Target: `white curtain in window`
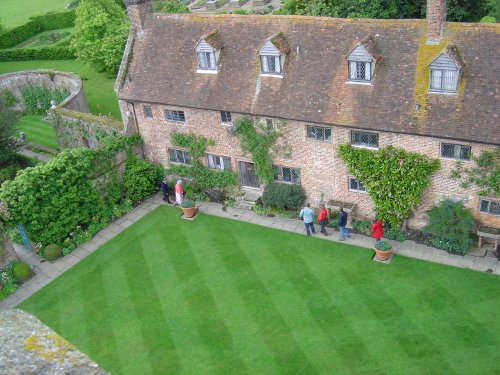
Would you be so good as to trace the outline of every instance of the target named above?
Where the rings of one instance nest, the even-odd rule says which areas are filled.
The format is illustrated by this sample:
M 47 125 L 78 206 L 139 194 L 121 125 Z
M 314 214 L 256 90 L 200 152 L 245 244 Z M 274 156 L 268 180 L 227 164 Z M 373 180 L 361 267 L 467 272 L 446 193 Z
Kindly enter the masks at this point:
M 281 71 L 280 61 L 279 56 L 262 55 L 261 57 L 262 71 L 264 73 L 280 73 Z
M 365 80 L 370 81 L 371 79 L 371 63 L 367 62 L 365 64 Z
M 456 87 L 457 75 L 458 71 L 446 70 L 444 70 L 443 79 L 443 90 L 448 91 L 455 91 Z
M 441 79 L 442 81 L 442 72 L 441 70 L 433 69 L 431 71 L 431 88 L 434 89 L 441 90 L 442 88 Z
M 357 78 L 356 71 L 357 71 L 356 66 L 356 62 L 354 61 L 349 61 L 349 68 L 350 72 L 349 78 L 351 79 L 355 79 Z

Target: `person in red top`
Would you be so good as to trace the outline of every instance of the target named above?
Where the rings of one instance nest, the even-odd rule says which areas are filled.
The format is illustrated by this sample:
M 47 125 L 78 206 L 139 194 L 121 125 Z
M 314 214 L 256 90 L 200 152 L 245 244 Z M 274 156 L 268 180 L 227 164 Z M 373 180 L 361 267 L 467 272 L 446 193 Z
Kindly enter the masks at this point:
M 372 237 L 376 239 L 377 243 L 381 238 L 383 234 L 382 221 L 375 216 L 373 222 L 372 220 L 371 229 Z
M 320 210 L 317 219 L 321 226 L 320 232 L 326 236 L 328 236 L 325 226 L 328 222 L 328 212 L 325 207 L 324 205 L 320 205 Z

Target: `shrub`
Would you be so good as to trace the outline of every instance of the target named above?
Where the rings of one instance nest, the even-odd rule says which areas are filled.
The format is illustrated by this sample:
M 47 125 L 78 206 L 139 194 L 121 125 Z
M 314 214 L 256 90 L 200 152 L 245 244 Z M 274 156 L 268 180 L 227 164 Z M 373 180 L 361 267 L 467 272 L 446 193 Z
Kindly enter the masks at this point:
M 462 202 L 456 202 L 448 199 L 443 201 L 437 206 L 428 211 L 429 221 L 428 225 L 423 230 L 431 235 L 431 242 L 435 247 L 446 250 L 464 253 L 469 251 L 473 243 L 471 237 L 472 231 L 475 225 L 475 221 L 470 211 L 464 207 Z
M 303 189 L 301 185 L 277 183 L 271 183 L 265 186 L 265 190 L 262 196 L 262 201 L 265 206 L 269 206 L 284 209 L 298 208 L 305 202 L 306 197 Z
M 30 267 L 25 263 L 17 262 L 19 263 L 15 263 L 12 270 L 13 270 L 13 274 L 15 278 L 18 282 L 22 282 L 28 280 L 31 276 L 32 273 Z
M 189 200 L 186 200 L 182 202 L 181 205 L 182 208 L 191 208 L 195 206 L 195 203 L 193 201 Z
M 48 13 L 44 15 L 31 17 L 27 23 L 8 30 L 0 34 L 0 49 L 12 48 L 27 39 L 30 38 L 39 33 L 50 30 L 67 28 L 74 26 L 75 20 L 75 11 L 63 11 L 65 12 L 53 13 Z
M 159 184 L 163 176 L 164 171 L 162 167 L 147 161 L 137 159 L 134 155 L 130 155 L 126 163 L 125 172 L 123 178 L 124 186 L 126 190 L 126 196 L 133 202 L 138 202 L 149 196 L 158 190 Z
M 407 238 L 406 234 L 404 232 L 397 228 L 387 228 L 389 229 L 384 229 L 384 237 L 385 237 L 390 240 L 395 240 L 401 242 L 405 241 Z
M 17 104 L 18 100 L 13 94 L 10 90 L 6 89 L 0 92 L 0 100 L 6 108 L 11 108 L 15 106 Z
M 61 255 L 62 257 L 62 252 L 60 246 L 56 244 L 51 244 L 47 246 L 46 246 L 43 251 L 43 255 L 46 259 L 50 261 L 54 261 L 60 257 Z
M 391 249 L 391 245 L 386 241 L 382 240 L 378 241 L 374 245 L 376 249 L 382 251 L 387 251 Z
M 34 48 L 28 48 L 0 49 L 0 62 L 13 61 L 42 60 L 58 60 L 75 59 L 75 52 L 68 46 L 58 45 L 56 46 L 50 46 Z
M 28 85 L 20 88 L 24 107 L 26 114 L 45 114 L 51 105 L 51 101 L 55 101 L 58 105 L 60 103 L 70 95 L 69 89 L 52 89 L 42 85 L 34 86 Z
M 17 288 L 16 280 L 13 273 L 13 269 L 14 263 L 12 262 L 4 268 L 0 270 L 0 301 L 7 297 L 8 295 L 13 293 Z
M 371 235 L 371 222 L 368 220 L 353 220 L 352 224 L 353 228 L 356 232 L 361 233 L 367 235 Z

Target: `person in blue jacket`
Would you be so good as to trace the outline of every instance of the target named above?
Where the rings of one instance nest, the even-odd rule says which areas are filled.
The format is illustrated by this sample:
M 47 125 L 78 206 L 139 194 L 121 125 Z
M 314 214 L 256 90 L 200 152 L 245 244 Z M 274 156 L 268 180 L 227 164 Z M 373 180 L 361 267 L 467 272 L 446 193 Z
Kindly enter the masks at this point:
M 346 228 L 347 220 L 347 213 L 345 212 L 344 211 L 342 207 L 340 209 L 340 213 L 338 219 L 338 223 L 340 234 L 340 240 L 343 241 L 345 240 L 345 234 L 349 238 L 352 236 Z
M 163 194 L 163 201 L 165 201 L 169 204 L 172 204 L 169 199 L 169 187 L 167 181 L 167 177 L 166 177 L 162 180 L 161 185 L 161 190 Z

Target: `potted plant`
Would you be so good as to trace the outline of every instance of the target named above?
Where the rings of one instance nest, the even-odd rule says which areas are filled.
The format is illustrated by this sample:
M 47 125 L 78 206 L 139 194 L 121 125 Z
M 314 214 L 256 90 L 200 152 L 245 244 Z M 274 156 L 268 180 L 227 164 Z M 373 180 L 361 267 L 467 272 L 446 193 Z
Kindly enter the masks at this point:
M 192 201 L 190 200 L 186 200 L 180 204 L 181 208 L 183 211 L 184 216 L 187 218 L 191 218 L 191 217 L 195 216 L 196 210 L 195 203 Z
M 374 248 L 374 249 L 376 253 L 376 258 L 381 261 L 385 261 L 389 259 L 392 252 L 391 251 L 391 246 L 388 242 L 384 240 L 380 240 L 375 243 Z

